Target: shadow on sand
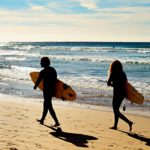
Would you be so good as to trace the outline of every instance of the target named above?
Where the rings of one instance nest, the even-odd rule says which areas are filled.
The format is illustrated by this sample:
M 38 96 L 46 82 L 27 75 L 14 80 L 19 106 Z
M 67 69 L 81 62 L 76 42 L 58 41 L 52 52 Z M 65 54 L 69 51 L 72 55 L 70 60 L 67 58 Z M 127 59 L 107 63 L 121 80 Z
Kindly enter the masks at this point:
M 147 138 L 142 135 L 131 132 L 131 133 L 119 130 L 117 130 L 123 133 L 125 133 L 129 136 L 136 139 L 146 143 L 147 146 L 150 146 L 150 138 Z
M 65 141 L 68 142 L 69 142 L 77 146 L 82 147 L 88 147 L 88 140 L 97 140 L 98 138 L 92 136 L 80 134 L 74 133 L 70 133 L 62 131 L 62 129 L 58 127 L 58 128 L 51 127 L 46 125 L 43 125 L 53 130 L 55 132 L 50 132 L 51 135 L 55 137 Z

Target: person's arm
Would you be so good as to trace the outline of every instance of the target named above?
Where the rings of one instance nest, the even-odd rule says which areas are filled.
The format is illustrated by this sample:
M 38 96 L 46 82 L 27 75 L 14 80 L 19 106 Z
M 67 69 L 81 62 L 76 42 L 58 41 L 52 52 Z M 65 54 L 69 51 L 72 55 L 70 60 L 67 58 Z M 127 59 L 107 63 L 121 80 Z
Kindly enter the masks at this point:
M 34 86 L 34 89 L 36 89 L 40 83 L 42 79 L 41 71 L 39 75 L 39 76 Z
M 113 86 L 112 75 L 113 74 L 111 74 L 107 82 L 108 87 L 109 86 Z

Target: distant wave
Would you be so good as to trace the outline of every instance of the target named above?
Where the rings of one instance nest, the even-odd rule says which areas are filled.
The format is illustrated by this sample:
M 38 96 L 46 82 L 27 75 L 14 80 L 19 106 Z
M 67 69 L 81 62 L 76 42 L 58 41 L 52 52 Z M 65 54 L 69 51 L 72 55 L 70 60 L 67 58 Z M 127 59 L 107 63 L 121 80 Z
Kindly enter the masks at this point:
M 146 49 L 148 50 L 140 50 L 136 52 L 138 53 L 144 53 L 149 54 L 150 53 L 150 49 Z
M 134 60 L 130 61 L 126 60 L 128 61 L 121 61 L 127 64 L 146 64 L 144 65 L 148 64 L 146 65 L 150 64 L 150 61 L 148 60 L 142 60 L 138 61 Z
M 5 60 L 16 61 L 25 61 L 27 59 L 25 58 L 12 57 L 8 57 L 6 58 L 5 59 Z
M 80 61 L 91 62 L 110 63 L 116 59 L 120 59 L 121 62 L 125 64 L 150 64 L 150 60 L 148 56 L 149 55 L 143 56 L 132 57 L 132 55 L 129 57 L 124 57 L 124 55 L 120 56 L 110 54 L 108 56 L 106 52 L 104 55 L 100 53 L 71 53 L 71 54 L 66 52 L 66 50 L 63 54 L 62 51 L 58 53 L 56 51 L 51 54 L 48 54 L 50 53 L 46 51 L 42 52 L 32 51 L 33 52 L 27 51 L 8 51 L 0 50 L 0 57 L 5 61 L 24 61 L 28 59 L 28 58 L 32 59 L 36 58 L 40 58 L 46 55 L 47 56 L 51 59 L 56 60 L 74 61 Z M 147 53 L 146 51 L 145 53 Z
M 73 42 L 10 42 L 7 43 L 0 43 L 0 50 L 38 50 L 58 50 L 75 51 L 88 51 L 86 52 L 93 51 L 97 52 L 100 51 L 111 52 L 126 51 L 130 53 L 132 52 L 145 53 L 150 53 L 150 43 L 127 43 L 129 42 L 124 43 L 118 42 L 119 43 L 111 42 Z
M 71 61 L 82 61 L 97 62 L 102 62 L 109 63 L 115 60 L 115 59 L 119 59 L 119 58 L 115 57 L 97 56 L 73 56 L 65 55 L 67 56 L 63 55 L 49 55 L 48 57 L 52 59 L 60 60 Z M 120 60 L 123 62 L 121 63 L 134 64 L 150 64 L 150 60 L 148 59 L 142 59 L 142 58 L 138 60 L 130 59 L 120 58 Z

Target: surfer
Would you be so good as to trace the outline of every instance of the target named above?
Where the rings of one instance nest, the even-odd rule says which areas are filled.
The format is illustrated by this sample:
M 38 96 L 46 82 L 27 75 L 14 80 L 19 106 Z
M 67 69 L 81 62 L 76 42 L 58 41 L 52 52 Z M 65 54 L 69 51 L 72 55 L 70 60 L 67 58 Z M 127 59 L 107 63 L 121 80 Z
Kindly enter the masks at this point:
M 44 99 L 43 106 L 43 113 L 41 119 L 37 119 L 37 121 L 41 123 L 42 124 L 43 124 L 46 116 L 48 112 L 48 109 L 55 122 L 54 128 L 55 127 L 60 125 L 54 110 L 52 104 L 52 98 L 54 94 L 55 86 L 54 88 L 55 84 L 55 83 L 57 79 L 57 74 L 56 70 L 52 67 L 50 65 L 50 61 L 48 57 L 42 57 L 41 60 L 41 67 L 44 67 L 43 71 L 42 69 L 37 80 L 35 84 L 34 89 L 36 89 L 41 81 L 42 79 L 43 81 L 43 95 Z
M 125 82 L 127 81 L 127 77 L 124 71 L 123 72 L 123 67 L 120 61 L 116 60 L 110 65 L 110 67 L 108 72 L 109 74 L 109 78 L 107 82 L 108 87 L 109 86 L 112 86 L 113 88 L 113 99 L 112 103 L 114 115 L 114 126 L 109 129 L 113 129 L 117 130 L 117 127 L 119 119 L 120 118 L 126 122 L 129 126 L 129 129 L 131 132 L 132 128 L 133 122 L 132 122 L 125 117 L 119 110 L 120 107 L 123 100 L 125 96 Z

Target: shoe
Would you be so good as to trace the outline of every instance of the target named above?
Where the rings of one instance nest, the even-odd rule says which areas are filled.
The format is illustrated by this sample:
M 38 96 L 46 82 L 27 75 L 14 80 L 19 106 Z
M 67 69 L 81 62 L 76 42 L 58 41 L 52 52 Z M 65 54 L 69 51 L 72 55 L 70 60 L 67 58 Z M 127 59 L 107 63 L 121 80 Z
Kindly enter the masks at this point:
M 129 131 L 132 131 L 132 128 L 133 122 L 130 122 L 129 125 Z
M 108 128 L 110 129 L 117 130 L 117 127 L 113 127 L 115 126 Z
M 44 123 L 44 121 L 40 119 L 36 119 L 37 122 L 41 122 L 39 123 L 43 125 Z
M 59 126 L 56 131 L 58 133 L 62 133 L 62 130 Z
M 56 127 L 61 126 L 59 125 L 61 124 L 57 123 L 52 127 Z

